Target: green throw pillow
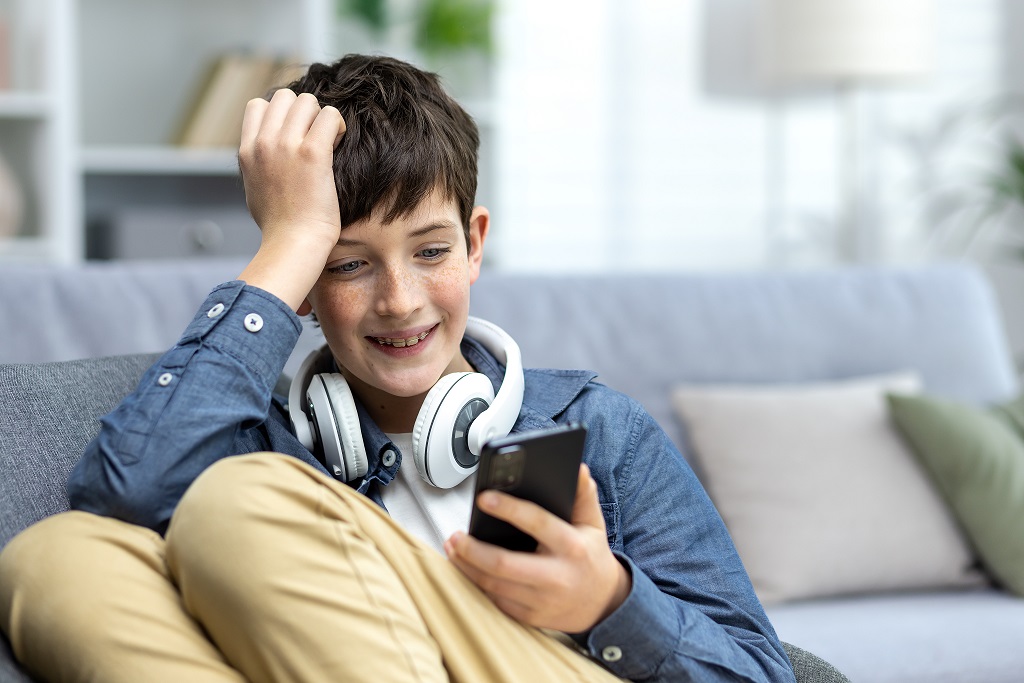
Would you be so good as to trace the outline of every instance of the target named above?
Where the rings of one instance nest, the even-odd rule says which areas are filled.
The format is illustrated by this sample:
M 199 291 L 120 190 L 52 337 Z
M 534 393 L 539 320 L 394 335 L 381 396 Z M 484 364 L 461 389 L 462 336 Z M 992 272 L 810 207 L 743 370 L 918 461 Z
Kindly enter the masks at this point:
M 984 410 L 953 402 L 926 397 L 889 394 L 888 399 L 891 415 L 951 508 L 990 573 L 1006 588 L 1015 594 L 1024 596 L 1024 396 L 1011 403 Z

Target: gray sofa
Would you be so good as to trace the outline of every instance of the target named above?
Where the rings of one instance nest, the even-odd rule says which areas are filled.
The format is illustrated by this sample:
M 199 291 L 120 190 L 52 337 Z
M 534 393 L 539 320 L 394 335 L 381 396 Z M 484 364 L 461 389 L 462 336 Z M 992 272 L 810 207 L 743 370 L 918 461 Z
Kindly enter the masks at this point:
M 1010 398 L 1019 391 L 993 295 L 980 273 L 964 266 L 937 266 L 910 270 L 850 269 L 824 272 L 690 275 L 528 276 L 485 272 L 473 290 L 473 313 L 503 326 L 519 341 L 527 366 L 584 367 L 599 372 L 603 381 L 641 400 L 688 457 L 692 455 L 684 425 L 675 417 L 668 395 L 677 383 L 801 383 L 915 369 L 928 391 L 978 404 Z M 95 419 L 129 391 L 154 354 L 171 345 L 213 285 L 236 275 L 243 263 L 211 261 L 186 263 L 111 263 L 66 268 L 45 266 L 5 267 L 0 273 L 0 464 L 5 472 L 0 499 L 0 546 L 29 523 L 66 508 L 64 478 L 97 426 Z M 805 650 L 818 654 L 856 682 L 1019 681 L 1024 670 L 1024 602 L 992 586 L 978 588 L 833 597 L 771 606 L 768 611 L 783 641 L 801 646 L 790 651 L 803 680 L 843 680 Z M 0 681 L 28 681 L 12 662 L 4 642 L 0 656 Z M 285 372 L 320 342 L 314 329 L 307 329 Z

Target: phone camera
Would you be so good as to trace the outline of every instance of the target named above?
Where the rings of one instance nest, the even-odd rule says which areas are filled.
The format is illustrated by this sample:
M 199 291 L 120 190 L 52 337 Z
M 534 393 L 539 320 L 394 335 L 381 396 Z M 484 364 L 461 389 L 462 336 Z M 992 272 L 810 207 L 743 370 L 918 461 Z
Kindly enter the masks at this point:
M 521 446 L 511 446 L 499 450 L 493 460 L 493 465 L 491 475 L 491 483 L 494 488 L 504 490 L 513 489 L 517 487 L 521 479 L 524 462 L 524 452 Z

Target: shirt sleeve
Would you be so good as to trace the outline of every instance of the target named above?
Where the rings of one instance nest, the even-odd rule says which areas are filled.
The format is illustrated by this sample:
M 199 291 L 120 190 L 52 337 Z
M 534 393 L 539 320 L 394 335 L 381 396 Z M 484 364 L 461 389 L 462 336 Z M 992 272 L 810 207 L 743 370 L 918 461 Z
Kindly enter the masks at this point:
M 215 287 L 175 346 L 163 355 L 143 376 L 137 389 L 101 420 L 100 432 L 87 448 L 69 477 L 68 490 L 71 507 L 120 519 L 163 532 L 183 492 L 202 471 L 217 460 L 235 453 L 236 436 L 243 430 L 256 431 L 268 418 L 273 388 L 302 330 L 298 316 L 277 297 L 238 280 Z
M 685 460 L 658 425 L 644 410 L 634 403 L 626 454 L 616 483 L 621 545 L 616 543 L 616 555 L 632 575 L 632 590 L 623 604 L 590 631 L 574 638 L 597 660 L 618 677 L 635 681 L 749 681 L 794 682 L 792 667 L 754 591 L 721 518 Z

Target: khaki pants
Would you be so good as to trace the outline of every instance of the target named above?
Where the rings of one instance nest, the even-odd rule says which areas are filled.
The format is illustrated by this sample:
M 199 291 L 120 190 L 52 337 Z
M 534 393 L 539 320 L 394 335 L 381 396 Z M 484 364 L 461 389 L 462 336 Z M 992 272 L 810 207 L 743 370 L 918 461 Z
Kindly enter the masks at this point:
M 149 530 L 84 512 L 69 512 L 43 520 L 13 539 L 0 555 L 0 625 L 11 641 L 14 653 L 32 675 L 47 681 L 204 683 L 246 681 L 445 681 L 480 682 L 618 681 L 603 668 L 543 631 L 521 625 L 503 614 L 445 558 L 404 531 L 371 501 L 292 458 L 266 453 L 224 459 L 204 472 L 187 491 L 173 516 L 166 539 Z

